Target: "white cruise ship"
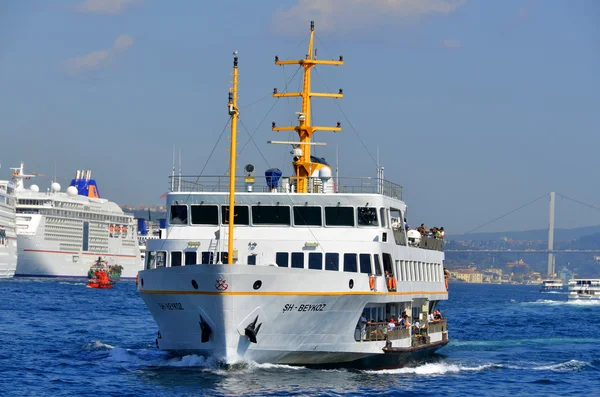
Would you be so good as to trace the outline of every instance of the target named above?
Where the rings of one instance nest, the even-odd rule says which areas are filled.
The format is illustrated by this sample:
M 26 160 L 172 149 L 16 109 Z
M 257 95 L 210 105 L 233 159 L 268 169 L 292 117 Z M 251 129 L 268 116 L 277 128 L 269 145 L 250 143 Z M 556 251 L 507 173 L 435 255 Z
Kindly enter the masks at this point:
M 381 168 L 375 178 L 340 178 L 334 182 L 326 160 L 311 156 L 312 135 L 316 131 L 340 131 L 342 127 L 318 127 L 311 124 L 311 96 L 341 98 L 343 93 L 327 94 L 312 92 L 310 86 L 311 68 L 316 65 L 342 65 L 343 61 L 316 60 L 313 54 L 314 25 L 311 24 L 310 41 L 306 59 L 292 61 L 274 60 L 277 65 L 299 65 L 305 72 L 302 93 L 273 92 L 275 97 L 301 97 L 303 102 L 297 126 L 273 127 L 274 131 L 296 131 L 301 139 L 296 142 L 272 142 L 292 145 L 294 175 L 285 178 L 278 169 L 266 169 L 264 183 L 256 182 L 253 165 L 246 165 L 243 180 L 235 177 L 238 65 L 238 58 L 234 52 L 233 84 L 228 105 L 231 125 L 230 175 L 226 177 L 181 177 L 167 195 L 168 221 L 166 237 L 147 241 L 145 270 L 139 273 L 138 291 L 158 325 L 157 348 L 179 354 L 195 354 L 216 358 L 226 365 L 247 360 L 258 362 L 321 367 L 393 367 L 420 359 L 449 343 L 446 320 L 434 312 L 439 301 L 448 297 L 444 276 L 442 241 L 428 238 L 408 240 L 403 221 L 406 210 L 401 187 L 385 180 Z
M 46 192 L 41 192 L 37 184 L 26 188 L 23 183 L 35 175 L 25 175 L 22 162 L 19 168 L 14 168 L 13 177 L 16 181 L 16 218 L 18 242 L 18 256 L 16 276 L 27 277 L 88 277 L 88 273 L 95 260 L 99 258 L 107 262 L 114 277 L 135 278 L 142 265 L 137 238 L 137 229 L 133 216 L 124 213 L 120 207 L 115 203 L 99 197 L 97 184 L 91 177 L 91 171 L 78 171 L 65 192 L 61 192 L 60 184 L 54 182 Z
M 600 300 L 600 279 L 570 279 L 568 285 L 568 291 L 569 289 L 568 298 L 570 300 Z
M 15 199 L 14 194 L 15 186 L 12 181 L 0 180 L 0 278 L 8 278 L 13 277 L 16 268 L 17 258 L 17 241 L 15 219 Z

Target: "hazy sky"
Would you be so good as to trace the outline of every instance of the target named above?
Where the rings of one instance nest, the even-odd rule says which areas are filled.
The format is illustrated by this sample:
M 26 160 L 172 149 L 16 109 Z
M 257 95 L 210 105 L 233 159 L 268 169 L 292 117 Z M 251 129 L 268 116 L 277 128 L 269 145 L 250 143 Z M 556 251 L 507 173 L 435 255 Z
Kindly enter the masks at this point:
M 122 204 L 158 204 L 167 189 L 172 160 L 172 145 L 182 149 L 184 174 L 200 173 L 227 120 L 226 106 L 233 50 L 239 50 L 241 120 L 251 133 L 275 104 L 254 137 L 260 151 L 251 143 L 240 153 L 239 164 L 255 163 L 259 177 L 266 168 L 275 167 L 291 173 L 289 147 L 265 144 L 268 139 L 294 139 L 287 133 L 272 133 L 271 120 L 285 126 L 299 109 L 297 102 L 268 97 L 275 86 L 282 90 L 297 68 L 274 66 L 273 57 L 293 59 L 305 56 L 310 20 L 315 19 L 318 57 L 329 60 L 343 54 L 346 64 L 341 67 L 320 67 L 314 77 L 314 91 L 344 89 L 345 98 L 337 101 L 371 154 L 370 156 L 332 99 L 317 99 L 313 103 L 314 123 L 328 125 L 342 122 L 342 133 L 319 132 L 314 140 L 329 143 L 315 151 L 334 165 L 336 145 L 339 149 L 340 176 L 374 176 L 377 147 L 386 178 L 403 185 L 409 223 L 444 226 L 448 232 L 465 232 L 552 190 L 600 207 L 600 1 L 458 0 L 341 0 L 233 1 L 82 0 L 76 1 L 2 1 L 0 7 L 0 178 L 9 178 L 9 168 L 24 160 L 27 171 L 48 174 L 71 178 L 75 169 L 91 169 L 103 196 Z M 480 231 L 514 230 L 547 227 L 547 199 L 485 228 Z M 557 227 L 571 227 L 600 224 L 600 212 L 558 198 Z M 223 175 L 227 169 L 228 137 L 221 140 L 204 173 Z M 36 182 L 44 189 L 50 180 L 39 178 Z M 240 129 L 241 147 L 249 136 Z M 296 77 L 289 86 L 294 91 L 300 82 Z

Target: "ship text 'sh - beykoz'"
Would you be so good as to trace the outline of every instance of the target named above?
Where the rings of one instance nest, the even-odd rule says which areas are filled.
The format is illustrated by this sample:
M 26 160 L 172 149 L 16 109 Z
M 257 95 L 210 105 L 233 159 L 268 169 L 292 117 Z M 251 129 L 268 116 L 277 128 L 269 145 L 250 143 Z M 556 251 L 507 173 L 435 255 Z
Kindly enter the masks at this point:
M 274 97 L 301 97 L 302 105 L 296 126 L 278 127 L 273 123 L 273 131 L 296 131 L 300 140 L 292 142 L 270 141 L 292 145 L 294 176 L 286 177 L 277 169 L 266 170 L 264 184 L 254 178 L 254 166 L 246 165 L 242 179 L 235 176 L 238 58 L 234 52 L 233 85 L 229 95 L 228 110 L 231 120 L 230 183 L 220 176 L 176 177 L 167 196 L 168 227 L 161 239 L 149 240 L 144 268 L 139 274 L 138 290 L 158 325 L 157 348 L 181 354 L 194 354 L 217 358 L 226 364 L 248 361 L 314 366 L 380 367 L 402 365 L 431 353 L 448 343 L 446 320 L 430 318 L 439 301 L 447 299 L 441 240 L 408 236 L 403 222 L 407 205 L 402 200 L 401 186 L 384 180 L 381 168 L 375 178 L 334 178 L 326 160 L 311 155 L 312 137 L 316 131 L 341 131 L 340 125 L 333 127 L 314 126 L 311 122 L 311 97 L 341 98 L 343 93 L 326 94 L 311 91 L 311 69 L 317 65 L 342 65 L 344 60 L 317 60 L 313 48 L 314 26 L 311 22 L 308 54 L 304 59 L 291 61 L 275 59 L 276 65 L 298 65 L 304 72 L 302 92 L 274 92 Z

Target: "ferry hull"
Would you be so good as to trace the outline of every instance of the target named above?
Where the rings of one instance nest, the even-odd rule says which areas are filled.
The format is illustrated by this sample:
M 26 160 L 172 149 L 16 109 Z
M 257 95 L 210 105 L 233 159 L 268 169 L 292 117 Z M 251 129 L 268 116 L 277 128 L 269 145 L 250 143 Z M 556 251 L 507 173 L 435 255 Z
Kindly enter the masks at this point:
M 53 277 L 88 278 L 88 272 L 92 264 L 99 256 L 108 259 L 113 263 L 123 266 L 121 279 L 134 279 L 143 264 L 139 255 L 129 255 L 113 253 L 98 253 L 79 251 L 60 251 L 54 244 L 47 242 L 37 243 L 36 237 L 19 235 L 18 240 L 18 256 L 15 277 Z
M 399 366 L 431 354 L 447 343 L 447 335 L 433 334 L 429 345 L 413 348 L 410 338 L 391 341 L 392 352 L 385 353 L 386 341 L 356 341 L 357 324 L 365 304 L 376 302 L 391 302 L 390 294 L 383 292 L 384 285 L 378 283 L 376 291 L 370 291 L 368 275 L 359 274 L 341 274 L 337 272 L 308 271 L 268 266 L 230 265 L 197 265 L 178 268 L 153 269 L 140 272 L 138 290 L 157 323 L 159 331 L 156 341 L 157 348 L 180 355 L 193 354 L 215 358 L 227 365 L 248 360 L 256 362 L 321 367 L 351 367 L 366 368 Z M 423 283 L 423 288 L 416 288 L 421 292 L 400 291 L 393 295 L 393 302 L 406 302 L 426 294 L 432 299 L 447 299 L 446 291 L 442 283 Z
M 12 237 L 8 237 L 5 245 L 0 246 L 0 278 L 11 278 L 15 273 L 17 261 L 17 243 L 16 238 Z

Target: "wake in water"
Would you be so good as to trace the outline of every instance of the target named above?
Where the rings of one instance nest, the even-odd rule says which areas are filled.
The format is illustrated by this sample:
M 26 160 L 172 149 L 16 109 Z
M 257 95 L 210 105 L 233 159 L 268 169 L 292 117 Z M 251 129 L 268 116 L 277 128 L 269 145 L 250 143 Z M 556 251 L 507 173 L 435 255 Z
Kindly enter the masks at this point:
M 425 376 L 432 376 L 450 374 L 456 374 L 464 372 L 479 372 L 489 370 L 493 370 L 504 369 L 522 371 L 538 371 L 565 372 L 580 371 L 588 367 L 594 366 L 590 363 L 576 360 L 571 360 L 566 362 L 553 364 L 541 365 L 538 363 L 524 363 L 521 365 L 510 365 L 495 363 L 487 363 L 470 366 L 457 363 L 446 362 L 434 363 L 429 363 L 414 367 L 405 367 L 396 369 L 382 370 L 370 370 L 362 371 L 365 373 L 378 375 L 383 374 L 387 375 L 392 374 L 418 375 Z
M 209 372 L 220 375 L 224 375 L 234 373 L 247 373 L 259 370 L 292 371 L 306 370 L 306 368 L 301 366 L 292 366 L 277 364 L 261 364 L 251 361 L 242 361 L 227 366 L 215 358 L 208 358 L 196 355 L 174 356 L 170 353 L 157 350 L 154 348 L 145 348 L 137 349 L 117 347 L 95 340 L 84 345 L 83 349 L 97 354 L 100 358 L 109 362 L 111 366 L 116 362 L 126 367 L 147 368 L 192 368 L 197 369 L 203 372 Z
M 543 305 L 560 306 L 564 305 L 573 306 L 600 306 L 600 300 L 574 300 L 560 301 L 543 299 L 539 299 L 534 302 L 522 302 L 522 304 L 531 305 L 540 304 L 538 305 Z

